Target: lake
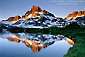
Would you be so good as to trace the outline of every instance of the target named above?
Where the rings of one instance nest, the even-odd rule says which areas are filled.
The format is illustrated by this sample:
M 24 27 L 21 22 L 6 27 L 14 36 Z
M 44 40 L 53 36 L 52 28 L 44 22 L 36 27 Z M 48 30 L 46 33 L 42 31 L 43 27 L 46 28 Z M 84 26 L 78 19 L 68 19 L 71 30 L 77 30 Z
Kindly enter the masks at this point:
M 67 37 L 66 37 L 63 35 L 58 34 L 58 35 L 45 34 L 39 33 L 12 33 L 8 31 L 2 31 L 4 32 L 0 32 L 0 57 L 62 57 L 67 54 L 68 50 L 72 47 L 73 47 L 74 43 L 72 40 Z

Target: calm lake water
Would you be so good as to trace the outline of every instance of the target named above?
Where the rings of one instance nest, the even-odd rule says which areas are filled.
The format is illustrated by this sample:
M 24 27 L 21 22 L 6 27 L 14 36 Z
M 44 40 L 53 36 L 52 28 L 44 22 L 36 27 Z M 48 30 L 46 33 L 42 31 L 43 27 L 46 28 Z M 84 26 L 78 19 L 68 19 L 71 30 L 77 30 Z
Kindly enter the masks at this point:
M 68 38 L 63 35 L 54 35 L 48 34 L 34 33 L 11 33 L 7 31 L 3 32 L 0 32 L 0 57 L 63 57 L 66 53 L 67 55 L 68 50 L 72 47 L 74 43 L 71 43 L 67 40 L 72 40 Z

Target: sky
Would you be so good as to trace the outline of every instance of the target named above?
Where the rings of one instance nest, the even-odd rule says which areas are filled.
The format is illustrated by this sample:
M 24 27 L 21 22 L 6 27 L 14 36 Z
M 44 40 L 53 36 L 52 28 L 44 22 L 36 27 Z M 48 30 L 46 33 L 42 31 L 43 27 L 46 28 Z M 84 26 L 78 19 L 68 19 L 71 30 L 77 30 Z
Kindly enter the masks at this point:
M 0 0 L 0 20 L 5 20 L 9 18 L 9 17 L 13 17 L 18 15 L 23 16 L 27 11 L 31 10 L 31 9 L 33 5 L 38 6 L 43 10 L 47 10 L 48 12 L 52 13 L 57 17 L 65 17 L 69 14 L 70 14 L 75 11 L 85 11 L 85 0 Z

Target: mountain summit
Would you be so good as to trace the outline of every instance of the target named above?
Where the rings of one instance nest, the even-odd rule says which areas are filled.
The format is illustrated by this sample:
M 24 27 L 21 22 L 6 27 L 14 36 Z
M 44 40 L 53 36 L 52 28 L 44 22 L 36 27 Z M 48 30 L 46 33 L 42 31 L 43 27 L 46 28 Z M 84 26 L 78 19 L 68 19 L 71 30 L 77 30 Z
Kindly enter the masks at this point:
M 29 19 L 27 18 L 36 17 L 41 17 L 37 14 L 44 14 L 43 10 L 38 6 L 32 6 L 31 10 L 26 12 L 25 15 L 22 16 L 22 18 Z
M 75 11 L 71 14 L 69 14 L 66 18 L 68 19 L 66 20 L 75 19 L 78 17 L 80 17 L 85 16 L 85 11 L 81 11 L 77 12 L 79 11 Z
M 49 15 L 53 16 L 54 18 L 54 15 L 50 13 L 45 10 L 43 10 L 38 6 L 32 6 L 31 10 L 26 12 L 24 16 L 21 17 L 27 19 L 32 17 L 36 17 L 40 18 L 41 17 L 40 14 Z
M 20 16 L 17 16 L 13 17 L 9 17 L 8 20 L 9 21 L 15 22 L 19 20 L 21 17 Z
M 32 6 L 32 7 L 31 11 L 26 12 L 26 14 L 29 14 L 37 12 L 42 12 L 42 9 L 38 6 Z
M 40 18 L 41 16 L 40 17 L 41 14 L 50 16 L 55 17 L 53 14 L 48 12 L 49 11 L 43 10 L 38 6 L 32 6 L 31 10 L 26 12 L 25 15 L 24 14 L 21 18 L 20 16 L 10 17 L 9 16 L 8 21 L 16 22 L 20 20 L 23 20 L 28 19 L 34 17 Z

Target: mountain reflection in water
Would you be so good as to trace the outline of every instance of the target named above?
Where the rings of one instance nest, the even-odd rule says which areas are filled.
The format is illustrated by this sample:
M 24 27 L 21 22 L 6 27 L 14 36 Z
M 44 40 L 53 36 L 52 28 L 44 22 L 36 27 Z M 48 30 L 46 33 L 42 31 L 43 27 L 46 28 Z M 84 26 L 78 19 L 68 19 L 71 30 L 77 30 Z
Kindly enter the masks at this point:
M 19 43 L 20 42 L 24 43 L 29 48 L 31 48 L 32 52 L 35 53 L 35 52 L 39 52 L 43 47 L 44 49 L 47 48 L 49 46 L 55 43 L 56 41 L 61 41 L 61 40 L 64 40 L 67 41 L 69 44 L 74 45 L 74 42 L 72 40 L 62 35 L 50 35 L 50 34 L 41 34 L 41 33 L 16 33 L 16 34 L 10 33 L 10 32 L 5 32 L 5 35 L 4 32 L 1 34 L 0 35 L 2 35 L 1 37 L 3 38 L 7 38 L 9 41 L 13 41 L 13 42 Z M 2 34 L 3 34 L 3 35 Z M 7 35 L 7 36 L 6 36 Z M 8 35 L 9 35 L 9 36 Z

